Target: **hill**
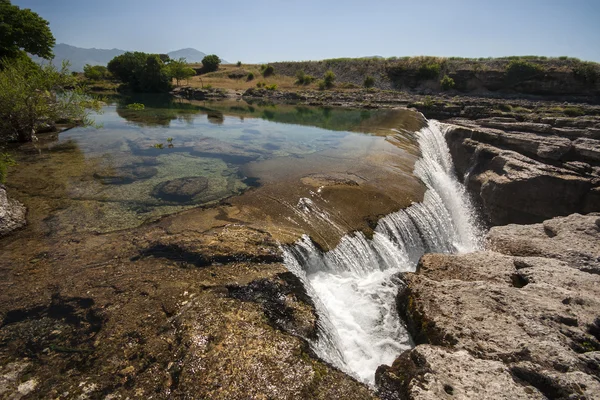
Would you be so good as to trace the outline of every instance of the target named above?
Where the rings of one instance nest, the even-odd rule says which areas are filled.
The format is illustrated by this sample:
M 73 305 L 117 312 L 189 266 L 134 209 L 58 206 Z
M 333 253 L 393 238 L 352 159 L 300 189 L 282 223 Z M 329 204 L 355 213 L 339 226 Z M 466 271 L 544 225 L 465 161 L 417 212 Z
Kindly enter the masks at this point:
M 52 62 L 57 66 L 61 65 L 63 60 L 70 60 L 72 71 L 82 72 L 84 65 L 88 64 L 93 65 L 106 65 L 111 59 L 128 51 L 120 49 L 108 49 L 82 48 L 62 43 L 55 45 L 54 52 L 55 57 Z M 190 63 L 199 63 L 206 54 L 193 48 L 185 48 L 167 53 L 171 59 L 177 59 L 183 57 Z M 39 63 L 46 61 L 35 56 L 31 56 L 33 60 Z M 228 63 L 223 60 L 222 63 Z

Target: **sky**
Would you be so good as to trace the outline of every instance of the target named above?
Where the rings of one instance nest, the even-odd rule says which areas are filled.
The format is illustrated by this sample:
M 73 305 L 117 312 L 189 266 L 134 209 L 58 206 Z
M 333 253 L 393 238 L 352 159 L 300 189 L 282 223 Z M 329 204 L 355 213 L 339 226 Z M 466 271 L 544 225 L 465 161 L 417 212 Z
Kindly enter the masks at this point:
M 341 57 L 430 55 L 435 56 L 488 57 L 516 55 L 568 56 L 600 62 L 600 0 L 360 0 L 302 0 L 168 0 L 12 0 L 13 4 L 35 11 L 48 21 L 57 42 L 85 48 L 115 48 L 160 53 L 191 47 L 208 54 L 215 54 L 231 62 L 241 61 L 247 63 L 299 60 L 315 60 Z

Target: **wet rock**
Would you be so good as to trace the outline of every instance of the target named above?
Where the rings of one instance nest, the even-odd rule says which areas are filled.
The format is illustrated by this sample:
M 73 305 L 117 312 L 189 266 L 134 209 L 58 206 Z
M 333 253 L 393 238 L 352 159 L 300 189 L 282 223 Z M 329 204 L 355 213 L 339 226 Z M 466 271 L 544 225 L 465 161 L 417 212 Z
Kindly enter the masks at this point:
M 157 185 L 153 190 L 151 194 L 155 197 L 163 200 L 177 202 L 185 202 L 193 200 L 194 197 L 205 191 L 208 187 L 208 179 L 205 177 L 199 176 L 201 177 L 193 177 L 179 178 L 163 182 Z
M 148 179 L 156 175 L 158 171 L 155 167 L 145 166 L 139 166 L 130 168 L 126 167 L 94 173 L 94 178 L 105 184 L 128 184 L 140 180 Z
M 26 207 L 16 200 L 8 198 L 5 187 L 0 183 L 0 237 L 9 233 L 16 229 L 23 227 L 26 223 Z
M 354 174 L 340 173 L 331 173 L 327 174 L 311 174 L 300 179 L 303 184 L 315 187 L 338 186 L 358 186 L 365 180 Z
M 460 398 L 596 398 L 600 393 L 596 355 L 600 349 L 598 311 L 600 307 L 600 214 L 583 216 L 576 215 L 548 220 L 543 223 L 528 226 L 510 225 L 492 228 L 487 239 L 491 250 L 459 255 L 427 254 L 421 258 L 417 272 L 404 274 L 405 287 L 398 294 L 398 308 L 417 344 L 416 348 L 401 355 L 391 367 L 379 367 L 377 379 L 390 398 L 439 398 L 451 394 Z

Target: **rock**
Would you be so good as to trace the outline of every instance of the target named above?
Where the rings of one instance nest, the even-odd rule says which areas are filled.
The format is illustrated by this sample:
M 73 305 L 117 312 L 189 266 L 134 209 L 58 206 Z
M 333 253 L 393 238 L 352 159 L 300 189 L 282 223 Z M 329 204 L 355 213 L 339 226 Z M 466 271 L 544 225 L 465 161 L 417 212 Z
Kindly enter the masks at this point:
M 9 233 L 16 229 L 20 228 L 26 224 L 26 210 L 25 206 L 16 200 L 8 198 L 5 187 L 0 183 L 0 237 Z
M 536 223 L 555 216 L 564 216 L 574 213 L 600 211 L 600 202 L 596 201 L 595 188 L 600 186 L 592 174 L 596 162 L 593 158 L 595 139 L 578 139 L 572 144 L 570 140 L 556 136 L 541 135 L 530 133 L 510 133 L 484 128 L 477 128 L 462 126 L 453 126 L 447 130 L 446 137 L 458 176 L 465 181 L 467 187 L 474 196 L 488 222 L 492 225 L 502 225 L 512 223 Z M 572 151 L 578 142 L 580 150 Z
M 527 226 L 511 225 L 492 228 L 487 238 L 490 250 L 458 255 L 426 254 L 421 259 L 416 273 L 403 273 L 405 286 L 398 295 L 398 312 L 404 317 L 417 346 L 399 357 L 391 367 L 383 366 L 378 369 L 377 381 L 388 399 L 444 398 L 449 395 L 458 398 L 597 398 L 600 394 L 599 367 L 600 335 L 600 273 L 600 214 L 583 216 L 576 215 L 548 220 L 543 223 Z
M 138 166 L 136 167 L 126 167 L 94 173 L 94 178 L 99 180 L 104 184 L 128 184 L 140 180 L 148 179 L 156 175 L 158 172 L 157 168 L 146 166 Z
M 153 190 L 151 194 L 155 197 L 166 201 L 185 202 L 193 200 L 194 196 L 198 195 L 205 191 L 208 187 L 208 178 L 200 176 L 198 177 L 191 177 L 179 178 L 163 182 L 157 185 Z
M 588 138 L 579 138 L 573 142 L 574 152 L 582 161 L 600 162 L 600 141 L 594 139 Z

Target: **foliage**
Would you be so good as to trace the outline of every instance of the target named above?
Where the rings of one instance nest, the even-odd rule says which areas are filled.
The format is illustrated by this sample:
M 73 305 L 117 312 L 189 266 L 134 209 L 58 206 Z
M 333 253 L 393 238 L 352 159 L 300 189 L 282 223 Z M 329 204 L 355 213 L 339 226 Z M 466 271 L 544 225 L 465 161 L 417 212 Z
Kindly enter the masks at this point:
M 250 72 L 247 75 L 247 81 L 250 81 L 254 79 L 255 77 L 254 73 Z
M 116 78 L 128 86 L 128 88 L 135 92 L 148 92 L 152 93 L 165 92 L 171 90 L 171 78 L 169 69 L 157 54 L 149 54 L 141 52 L 127 52 L 112 59 L 108 64 L 108 70 Z
M 84 74 L 85 78 L 96 81 L 100 80 L 104 80 L 110 78 L 110 74 L 107 67 L 99 65 L 94 65 L 86 64 L 84 67 Z
M 17 57 L 22 51 L 44 58 L 49 59 L 53 57 L 52 50 L 55 44 L 55 40 L 46 20 L 40 17 L 37 13 L 33 12 L 29 9 L 22 9 L 17 6 L 11 4 L 10 0 L 0 0 L 0 59 Z
M 435 103 L 431 96 L 426 96 L 423 101 L 423 106 L 426 108 L 430 108 L 434 106 L 435 104 Z
M 585 111 L 580 107 L 576 107 L 572 106 L 570 107 L 565 107 L 563 111 L 564 114 L 570 117 L 574 117 L 581 116 L 585 115 Z
M 506 67 L 506 76 L 509 80 L 514 81 L 524 80 L 529 79 L 543 72 L 543 67 L 537 64 L 532 63 L 519 59 L 512 59 Z
M 454 79 L 448 76 L 449 75 L 444 75 L 444 76 L 440 82 L 442 90 L 447 91 L 445 90 L 449 90 L 455 87 L 455 83 Z
M 433 62 L 427 62 L 422 64 L 419 68 L 417 72 L 417 77 L 422 80 L 435 79 L 440 75 L 441 67 L 439 63 Z
M 242 65 L 241 61 L 238 61 L 236 64 L 237 67 L 241 67 Z
M 267 85 L 264 87 L 268 90 L 271 90 L 272 91 L 277 89 L 277 84 L 273 84 L 269 85 Z
M 262 74 L 265 78 L 274 74 L 274 67 L 271 65 L 266 65 L 262 70 Z
M 375 83 L 375 79 L 371 76 L 367 76 L 364 80 L 363 85 L 365 88 L 370 88 L 374 87 Z
M 318 89 L 320 90 L 324 90 L 328 87 L 327 86 L 324 80 L 319 80 L 317 83 Z
M 0 183 L 5 183 L 6 181 L 8 167 L 13 166 L 17 165 L 16 164 L 15 160 L 12 158 L 10 154 L 6 153 L 0 153 Z
M 134 110 L 143 110 L 145 109 L 145 105 L 141 103 L 131 103 L 126 106 L 127 109 Z
M 216 71 L 217 71 L 221 62 L 220 58 L 216 55 L 212 54 L 210 55 L 206 55 L 202 60 L 202 72 L 205 73 Z
M 574 66 L 573 71 L 576 78 L 586 83 L 593 85 L 600 80 L 600 68 L 597 63 L 589 62 L 579 62 Z
M 324 74 L 323 79 L 323 81 L 326 89 L 327 88 L 328 89 L 333 87 L 336 77 L 333 71 L 329 70 Z
M 312 83 L 313 82 L 315 78 L 313 76 L 305 74 L 303 70 L 299 70 L 298 72 L 297 70 L 296 77 L 297 79 L 295 83 L 297 85 L 308 85 Z
M 177 87 L 179 86 L 180 80 L 187 80 L 192 77 L 196 74 L 194 70 L 190 67 L 188 65 L 185 58 L 181 58 L 177 60 L 172 60 L 168 65 L 170 76 L 176 80 Z
M 100 103 L 86 95 L 76 78 L 69 73 L 68 64 L 64 63 L 60 70 L 50 64 L 41 67 L 32 65 L 20 57 L 11 61 L 5 60 L 3 69 L 0 73 L 0 139 L 7 140 L 32 141 L 38 128 L 52 125 L 57 121 L 63 121 L 67 123 L 79 123 L 85 125 L 90 125 L 94 123 L 89 117 L 90 110 L 100 111 Z
M 256 83 L 256 87 L 258 88 L 262 88 L 266 86 L 266 84 L 267 83 L 263 82 L 260 81 Z

